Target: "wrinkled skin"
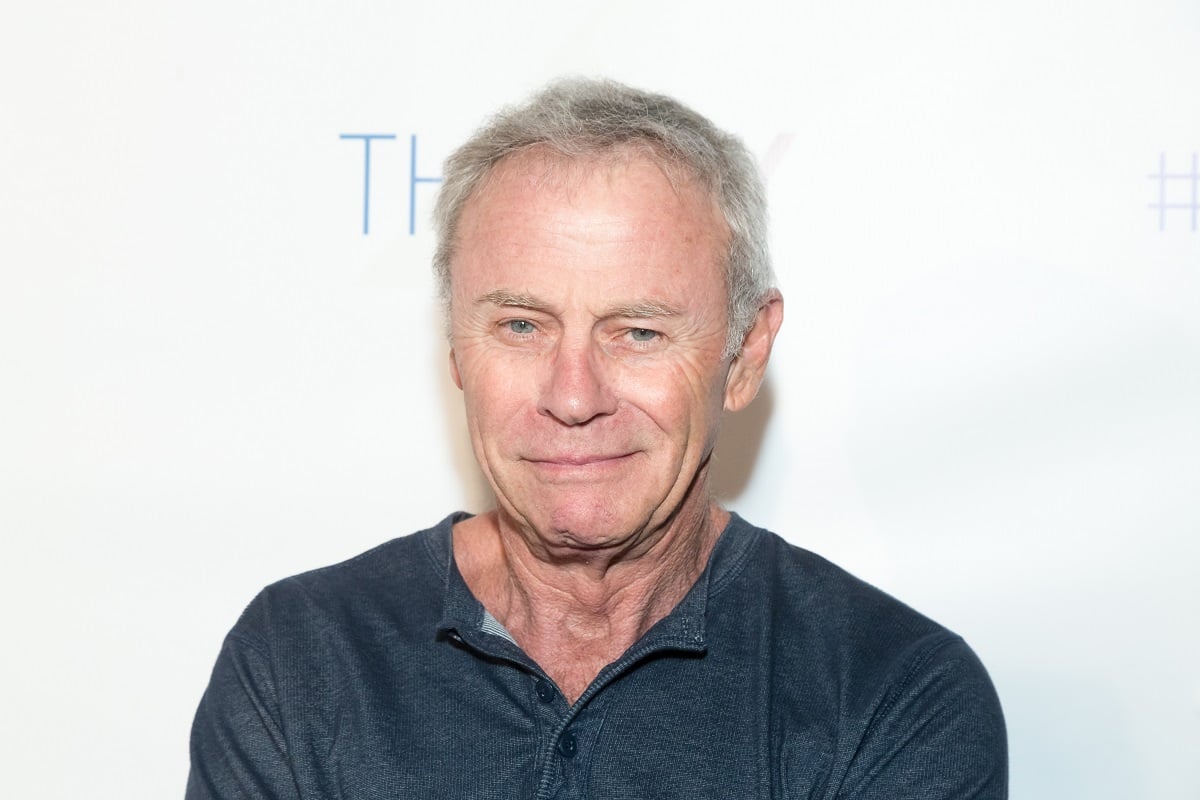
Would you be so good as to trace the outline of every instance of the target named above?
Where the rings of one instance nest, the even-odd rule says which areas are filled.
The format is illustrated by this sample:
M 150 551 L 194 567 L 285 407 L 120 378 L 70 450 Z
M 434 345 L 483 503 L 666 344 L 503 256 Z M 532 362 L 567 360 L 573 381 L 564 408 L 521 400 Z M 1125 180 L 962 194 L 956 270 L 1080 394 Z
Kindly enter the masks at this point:
M 671 182 L 657 164 L 640 154 L 578 163 L 530 152 L 504 161 L 464 209 L 452 271 L 452 375 L 464 394 L 474 452 L 497 496 L 501 521 L 521 531 L 532 547 L 550 559 L 594 551 L 636 556 L 676 526 L 703 527 L 708 523 L 707 466 L 723 410 L 742 408 L 756 393 L 766 361 L 725 357 L 727 306 L 722 264 L 728 238 L 727 227 L 708 194 L 688 180 Z

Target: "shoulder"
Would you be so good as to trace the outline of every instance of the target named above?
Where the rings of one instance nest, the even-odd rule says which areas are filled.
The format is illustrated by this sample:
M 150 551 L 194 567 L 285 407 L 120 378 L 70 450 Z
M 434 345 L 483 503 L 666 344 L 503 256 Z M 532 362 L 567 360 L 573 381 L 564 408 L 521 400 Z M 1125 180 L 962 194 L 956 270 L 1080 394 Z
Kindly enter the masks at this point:
M 892 596 L 815 553 L 790 543 L 775 533 L 752 525 L 735 515 L 728 532 L 747 541 L 745 564 L 739 579 L 744 591 L 754 592 L 769 604 L 779 623 L 791 622 L 804 628 L 807 635 L 829 630 L 840 640 L 868 646 L 871 642 L 885 648 L 903 647 L 905 643 L 932 635 L 954 636 L 945 628 Z
M 342 562 L 301 573 L 268 585 L 249 604 L 229 634 L 252 646 L 259 642 L 276 642 L 291 635 L 302 635 L 331 626 L 346 626 L 381 617 L 402 618 L 433 604 L 428 613 L 439 613 L 449 563 L 450 529 L 464 514 L 452 514 L 433 527 L 391 540 Z
M 898 599 L 818 555 L 791 544 L 770 531 L 752 526 L 736 516 L 728 532 L 743 538 L 746 555 L 735 579 L 714 590 L 714 606 L 723 610 L 727 624 L 722 627 L 727 635 L 761 637 L 780 673 L 805 677 L 806 691 L 822 687 L 837 695 L 842 711 L 864 717 L 892 703 L 903 693 L 919 691 L 927 681 L 951 681 L 990 700 L 994 697 L 985 669 L 962 637 Z
M 741 576 L 730 587 L 744 605 L 756 596 L 765 616 L 760 631 L 772 655 L 775 710 L 786 728 L 806 730 L 810 719 L 838 719 L 835 738 L 823 745 L 831 751 L 830 780 L 837 780 L 848 797 L 1003 797 L 1006 783 L 1006 732 L 998 698 L 984 666 L 963 638 L 897 599 L 816 554 L 792 545 L 774 534 L 740 521 L 754 541 Z M 928 791 L 939 783 L 943 791 Z

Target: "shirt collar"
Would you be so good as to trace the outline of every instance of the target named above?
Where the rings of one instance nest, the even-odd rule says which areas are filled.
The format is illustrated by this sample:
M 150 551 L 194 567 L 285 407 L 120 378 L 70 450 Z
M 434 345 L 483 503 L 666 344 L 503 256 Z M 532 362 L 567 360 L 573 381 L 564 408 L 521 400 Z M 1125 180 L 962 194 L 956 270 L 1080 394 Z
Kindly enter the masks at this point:
M 695 583 L 675 608 L 647 632 L 622 658 L 633 657 L 640 658 L 657 650 L 677 650 L 702 654 L 707 648 L 706 615 L 709 598 L 715 596 L 740 572 L 762 531 L 748 524 L 738 514 L 731 514 L 729 522 L 718 538 L 705 569 Z M 442 616 L 438 628 L 439 634 L 463 642 L 491 655 L 526 662 L 530 661 L 498 622 L 473 595 L 460 574 L 453 558 L 452 529 L 454 524 L 471 516 L 461 511 L 444 518 L 428 541 L 431 557 L 446 579 Z

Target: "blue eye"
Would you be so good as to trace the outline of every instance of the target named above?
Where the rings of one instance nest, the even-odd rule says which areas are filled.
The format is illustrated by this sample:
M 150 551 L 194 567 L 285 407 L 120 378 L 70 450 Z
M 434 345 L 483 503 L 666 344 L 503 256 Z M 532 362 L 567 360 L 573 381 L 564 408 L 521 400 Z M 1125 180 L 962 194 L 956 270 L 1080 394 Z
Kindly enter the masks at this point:
M 507 326 L 511 332 L 521 335 L 526 335 L 531 334 L 535 331 L 535 327 L 529 320 L 521 319 L 507 321 Z
M 640 342 L 647 342 L 652 341 L 659 335 L 658 332 L 650 329 L 640 328 L 634 328 L 629 331 L 631 339 Z

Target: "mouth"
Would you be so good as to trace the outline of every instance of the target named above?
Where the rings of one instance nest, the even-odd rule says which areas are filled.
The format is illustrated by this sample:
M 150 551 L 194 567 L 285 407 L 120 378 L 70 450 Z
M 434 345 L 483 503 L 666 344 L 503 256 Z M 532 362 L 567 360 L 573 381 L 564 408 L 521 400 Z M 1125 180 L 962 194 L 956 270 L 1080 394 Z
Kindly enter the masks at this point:
M 565 473 L 578 472 L 598 472 L 610 468 L 622 466 L 633 456 L 633 451 L 624 453 L 584 454 L 575 453 L 550 455 L 526 458 L 524 459 L 536 467 L 547 471 Z

